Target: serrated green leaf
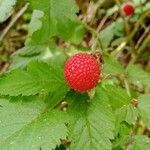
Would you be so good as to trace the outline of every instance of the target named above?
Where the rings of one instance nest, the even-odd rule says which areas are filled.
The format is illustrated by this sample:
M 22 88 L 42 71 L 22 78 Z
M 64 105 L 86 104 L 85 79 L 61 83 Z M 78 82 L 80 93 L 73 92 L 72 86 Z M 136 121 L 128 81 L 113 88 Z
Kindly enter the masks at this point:
M 150 148 L 150 138 L 147 137 L 143 135 L 136 135 L 134 138 L 134 140 L 131 150 L 149 150 Z
M 49 50 L 48 46 L 40 45 L 28 45 L 30 46 L 26 46 L 20 49 L 15 53 L 14 54 L 12 58 L 13 61 L 11 65 L 10 66 L 10 70 L 12 70 L 18 68 L 23 68 L 27 66 L 27 64 L 31 62 L 32 61 L 38 61 L 36 60 L 47 62 L 50 58 L 52 55 L 51 51 Z
M 135 85 L 141 88 L 150 87 L 150 73 L 147 72 L 143 70 L 139 67 L 136 65 L 130 65 L 127 70 L 128 76 L 128 78 L 129 82 L 130 82 Z
M 108 55 L 104 55 L 104 63 L 103 72 L 107 74 L 113 74 L 111 75 L 115 74 L 119 74 L 123 73 L 124 69 L 114 57 L 115 56 Z
M 17 52 L 18 55 L 24 57 L 33 57 L 38 55 L 47 48 L 45 47 L 47 46 L 40 45 L 36 45 L 38 46 L 28 46 L 24 47 L 18 51 Z
M 126 105 L 128 106 L 124 106 L 119 109 L 117 109 L 116 114 L 115 129 L 115 135 L 117 135 L 120 129 L 120 127 L 121 123 L 125 122 L 129 124 L 130 125 L 136 124 L 135 123 L 136 121 L 138 116 L 138 112 L 136 108 L 135 107 L 131 105 Z
M 69 19 L 63 20 L 61 19 L 57 25 L 57 31 L 58 29 L 57 35 L 65 40 L 69 41 L 73 43 L 79 44 L 83 38 L 85 33 L 85 30 L 83 25 L 78 21 L 73 21 Z
M 15 52 L 12 58 L 12 64 L 11 64 L 9 69 L 12 70 L 18 68 L 25 68 L 29 62 L 37 60 L 39 61 L 43 61 L 52 65 L 54 65 L 53 64 L 58 66 L 58 65 L 63 67 L 65 61 L 67 57 L 61 48 L 57 47 L 53 40 L 51 40 L 48 45 L 28 45 L 28 44 L 24 47 Z
M 115 36 L 120 37 L 121 37 L 125 34 L 123 34 L 124 32 L 123 19 L 119 19 L 121 18 L 118 19 L 114 22 L 112 23 L 103 30 L 100 32 L 100 36 L 103 48 L 105 48 L 107 50 L 106 48 L 109 47 L 109 46 L 114 38 Z
M 134 124 L 137 118 L 138 114 L 136 107 L 135 107 L 131 105 L 126 105 L 128 106 L 124 106 L 117 110 L 116 114 L 118 119 L 119 121 L 120 119 L 119 123 L 122 123 L 120 122 L 125 121 L 129 124 Z
M 132 132 L 133 127 L 135 124 L 138 116 L 138 112 L 136 108 L 130 104 L 129 105 L 121 107 L 121 108 L 116 110 L 116 114 L 115 127 L 115 140 L 113 142 L 113 149 L 116 150 L 120 149 L 123 150 L 125 145 L 126 145 L 127 142 L 130 137 L 130 133 Z
M 120 123 L 119 131 L 117 135 L 116 136 L 115 140 L 113 142 L 113 150 L 124 150 L 125 145 L 126 145 L 129 138 L 130 138 L 130 134 L 132 131 L 132 126 L 129 125 L 125 122 L 121 122 L 123 123 Z
M 23 96 L 34 95 L 43 92 L 49 92 L 56 93 L 63 88 L 64 94 L 65 95 L 68 89 L 63 76 L 63 72 L 61 68 L 56 66 L 54 67 L 50 66 L 47 64 L 43 62 L 39 62 L 35 61 L 36 62 L 31 62 L 28 66 L 26 72 L 25 70 L 17 69 L 12 71 L 4 76 L 3 75 L 0 79 L 0 94 L 3 95 L 7 95 L 14 96 L 23 95 Z
M 68 102 L 70 102 L 69 106 L 69 111 L 68 113 L 73 119 L 74 120 L 70 126 L 70 137 L 72 141 L 70 148 L 72 150 L 102 150 L 111 150 L 112 145 L 110 141 L 113 137 L 114 122 L 114 118 L 112 110 L 108 103 L 109 101 L 105 93 L 101 87 L 97 87 L 95 97 L 93 98 L 91 102 L 87 102 L 88 98 L 86 95 L 70 95 Z
M 13 7 L 16 3 L 16 0 L 0 0 L 0 23 L 6 20 L 7 19 L 7 15 L 9 14 Z
M 142 118 L 146 124 L 149 129 L 150 129 L 150 116 L 149 118 L 150 114 L 150 94 L 144 94 L 146 95 L 142 95 L 137 99 L 139 99 L 139 103 L 138 108 L 140 112 Z
M 41 148 L 42 150 L 46 150 L 53 149 L 58 145 L 62 144 L 61 143 L 60 139 L 66 139 L 67 133 L 67 129 L 65 125 L 65 120 L 66 118 L 64 113 L 59 111 L 53 110 L 46 111 L 46 106 L 41 99 L 33 97 L 26 97 L 26 99 L 18 100 L 20 101 L 10 102 L 5 99 L 0 99 L 0 149 L 3 150 L 13 150 L 11 149 L 20 150 L 37 150 Z
M 84 35 L 84 28 L 82 24 L 78 21 L 77 20 L 76 14 L 78 10 L 78 9 L 74 0 L 46 0 L 43 4 L 43 1 L 39 0 L 40 1 L 35 1 L 31 0 L 31 2 L 33 9 L 36 9 L 41 11 L 45 14 L 44 15 L 42 18 L 40 13 L 40 21 L 38 17 L 37 18 L 38 13 L 35 17 L 35 11 L 33 14 L 34 16 L 32 17 L 31 24 L 30 23 L 31 30 L 34 26 L 35 22 L 32 21 L 35 20 L 38 22 L 38 27 L 36 32 L 29 34 L 30 35 L 32 34 L 30 43 L 40 43 L 45 44 L 43 43 L 48 43 L 50 38 L 54 36 L 58 36 L 64 39 L 64 40 L 68 40 L 74 43 L 79 43 L 82 39 Z M 40 25 L 41 27 L 42 28 L 38 29 Z M 36 19 L 33 18 L 36 17 Z M 70 8 L 71 5 L 71 10 Z M 42 27 L 41 25 L 42 23 Z
M 106 92 L 107 96 L 108 95 L 110 103 L 113 109 L 115 110 L 122 107 L 123 106 L 125 106 L 129 104 L 131 100 L 131 97 L 129 97 L 126 91 L 119 86 L 115 85 L 105 85 L 104 88 Z

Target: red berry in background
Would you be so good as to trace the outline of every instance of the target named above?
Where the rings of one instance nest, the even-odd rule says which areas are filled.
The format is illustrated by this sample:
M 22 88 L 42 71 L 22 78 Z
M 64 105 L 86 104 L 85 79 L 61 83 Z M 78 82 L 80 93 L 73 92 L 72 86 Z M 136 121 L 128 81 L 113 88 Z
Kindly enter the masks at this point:
M 134 13 L 134 6 L 131 2 L 127 2 L 123 4 L 122 7 L 122 11 L 125 16 L 132 16 Z
M 69 58 L 66 62 L 64 68 L 64 73 L 65 79 L 70 87 L 76 91 L 79 92 L 85 92 L 90 90 L 94 88 L 97 84 L 100 78 L 101 71 L 100 70 L 101 65 L 98 63 L 95 57 L 89 54 L 85 53 L 78 53 Z

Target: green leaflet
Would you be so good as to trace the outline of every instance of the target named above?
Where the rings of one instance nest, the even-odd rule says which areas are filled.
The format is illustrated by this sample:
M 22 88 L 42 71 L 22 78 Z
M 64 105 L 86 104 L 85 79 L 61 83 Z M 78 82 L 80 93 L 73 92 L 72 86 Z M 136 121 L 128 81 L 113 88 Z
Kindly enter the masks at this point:
M 53 67 L 43 62 L 39 62 L 36 61 L 32 62 L 27 66 L 27 70 L 19 69 L 14 70 L 9 73 L 5 75 L 0 78 L 0 95 L 8 95 L 13 96 L 24 95 L 22 96 L 34 95 L 40 93 L 46 92 L 47 93 L 53 92 L 57 93 L 60 89 L 61 90 L 65 93 L 62 93 L 65 95 L 68 90 L 67 86 L 64 80 L 63 73 L 62 69 L 59 67 Z
M 150 146 L 150 138 L 147 137 L 143 135 L 137 135 L 134 137 L 134 141 L 132 146 L 132 150 L 149 150 Z
M 150 94 L 145 94 L 143 95 L 142 95 L 138 97 L 139 101 L 138 110 L 139 108 L 140 114 L 141 116 L 144 121 L 149 129 L 150 129 L 150 116 L 149 118 L 150 114 Z
M 84 26 L 77 20 L 76 13 L 78 12 L 78 8 L 74 0 L 47 0 L 43 2 L 42 0 L 34 1 L 35 0 L 30 0 L 31 2 L 32 8 L 35 9 L 32 18 L 29 31 L 30 40 L 28 40 L 28 43 L 33 44 L 48 44 L 50 39 L 51 38 L 55 36 L 61 37 L 65 40 L 75 43 L 80 43 L 84 35 Z M 71 10 L 70 8 L 71 5 Z
M 66 118 L 64 113 L 56 110 L 47 110 L 46 112 L 46 106 L 43 101 L 39 98 L 33 97 L 34 96 L 30 97 L 22 98 L 18 101 L 9 101 L 5 99 L 0 99 L 0 149 L 3 150 L 13 150 L 11 149 L 20 150 L 36 150 L 42 148 L 42 150 L 46 150 L 53 149 L 58 145 L 61 143 L 59 139 L 65 139 L 67 135 L 67 129 L 65 125 Z
M 88 98 L 86 95 L 76 95 L 72 94 L 68 96 L 69 108 L 68 113 L 73 120 L 72 124 L 70 125 L 69 134 L 72 141 L 70 149 L 73 150 L 89 150 L 93 149 L 98 150 L 106 150 L 110 149 L 111 150 L 112 145 L 109 139 L 113 139 L 114 122 L 114 118 L 111 107 L 109 106 L 108 102 L 108 98 L 102 88 L 100 87 L 101 88 L 97 88 L 95 97 L 93 98 L 91 102 L 87 102 Z

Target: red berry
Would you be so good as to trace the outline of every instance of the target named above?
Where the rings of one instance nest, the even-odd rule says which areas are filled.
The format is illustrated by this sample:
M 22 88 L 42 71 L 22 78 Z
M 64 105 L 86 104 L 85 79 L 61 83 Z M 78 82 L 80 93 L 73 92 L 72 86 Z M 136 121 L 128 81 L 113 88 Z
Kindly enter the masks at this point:
M 134 5 L 130 2 L 126 2 L 128 3 L 124 3 L 122 6 L 122 11 L 125 16 L 130 16 L 134 14 Z
M 100 68 L 101 70 L 100 65 L 97 61 L 95 57 L 89 54 L 85 53 L 78 53 L 68 59 L 65 64 L 64 69 L 64 73 L 65 79 L 70 87 L 76 91 L 79 92 L 85 92 L 90 90 L 94 88 L 97 84 L 100 77 L 100 72 L 101 74 Z

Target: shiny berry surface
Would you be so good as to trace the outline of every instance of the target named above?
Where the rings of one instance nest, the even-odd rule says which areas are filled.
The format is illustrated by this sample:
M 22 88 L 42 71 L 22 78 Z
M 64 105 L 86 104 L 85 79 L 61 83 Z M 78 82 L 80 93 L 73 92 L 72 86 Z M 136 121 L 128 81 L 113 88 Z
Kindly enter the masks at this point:
M 126 4 L 125 2 L 122 6 L 122 10 L 124 15 L 126 16 L 130 16 L 134 14 L 134 7 L 132 3 L 128 2 Z
M 97 84 L 100 78 L 100 72 L 101 74 L 100 68 L 101 70 L 100 66 L 95 57 L 89 54 L 85 53 L 78 53 L 68 59 L 65 64 L 64 69 L 64 76 L 66 81 L 70 87 L 71 88 L 78 92 L 85 92 L 90 90 L 94 88 Z

